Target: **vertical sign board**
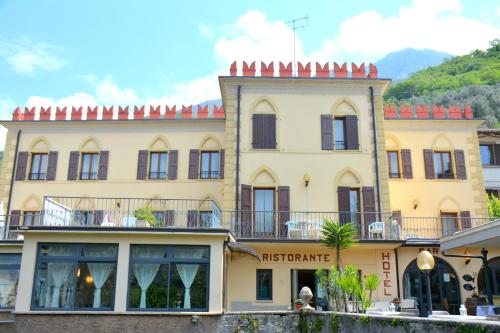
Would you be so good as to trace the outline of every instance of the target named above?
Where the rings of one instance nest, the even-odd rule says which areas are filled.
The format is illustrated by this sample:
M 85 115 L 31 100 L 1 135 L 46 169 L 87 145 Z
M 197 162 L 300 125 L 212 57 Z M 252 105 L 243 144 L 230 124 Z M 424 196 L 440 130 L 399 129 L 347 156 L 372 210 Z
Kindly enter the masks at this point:
M 381 283 L 377 291 L 379 301 L 380 300 L 387 300 L 392 299 L 397 296 L 397 288 L 395 259 L 395 255 L 393 250 L 381 250 L 383 251 L 378 251 L 376 256 L 377 260 L 377 274 L 381 279 Z

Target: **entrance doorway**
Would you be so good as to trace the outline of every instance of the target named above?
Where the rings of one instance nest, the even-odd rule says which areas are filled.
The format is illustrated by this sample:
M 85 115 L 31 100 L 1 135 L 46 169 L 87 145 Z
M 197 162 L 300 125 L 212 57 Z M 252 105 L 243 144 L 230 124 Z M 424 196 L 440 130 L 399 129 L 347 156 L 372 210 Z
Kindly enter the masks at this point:
M 432 310 L 442 310 L 447 311 L 451 314 L 459 314 L 459 309 L 461 301 L 460 293 L 459 278 L 451 266 L 445 261 L 439 258 L 435 257 L 435 267 L 430 275 L 430 280 L 432 304 Z M 403 295 L 405 299 L 411 298 L 416 300 L 421 310 L 427 311 L 428 302 L 426 293 L 427 283 L 425 275 L 418 269 L 415 258 L 407 267 L 403 276 Z
M 291 301 L 293 310 L 294 305 L 294 301 L 299 298 L 299 294 L 301 289 L 306 286 L 310 288 L 313 294 L 313 297 L 309 305 L 315 309 L 319 306 L 324 310 L 328 310 L 328 305 L 325 293 L 318 283 L 318 279 L 316 275 L 316 270 L 307 269 L 307 270 L 292 269 L 291 272 L 291 293 L 292 297 Z

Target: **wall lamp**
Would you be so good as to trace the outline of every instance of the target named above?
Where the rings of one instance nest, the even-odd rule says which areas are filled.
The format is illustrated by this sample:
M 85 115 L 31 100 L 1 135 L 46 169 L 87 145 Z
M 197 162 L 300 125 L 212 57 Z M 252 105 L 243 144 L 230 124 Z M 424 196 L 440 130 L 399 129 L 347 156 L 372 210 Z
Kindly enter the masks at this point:
M 311 179 L 311 176 L 310 175 L 306 173 L 306 174 L 303 175 L 303 180 L 306 187 L 308 187 L 309 183 Z
M 413 203 L 413 208 L 415 211 L 418 207 L 420 203 L 418 199 L 414 199 L 412 203 Z

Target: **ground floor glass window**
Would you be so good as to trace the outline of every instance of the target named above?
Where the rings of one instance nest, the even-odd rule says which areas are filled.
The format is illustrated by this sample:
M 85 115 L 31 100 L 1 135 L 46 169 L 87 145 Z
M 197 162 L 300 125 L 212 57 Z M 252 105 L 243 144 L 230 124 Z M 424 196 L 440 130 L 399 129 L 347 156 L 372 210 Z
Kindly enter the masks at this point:
M 21 254 L 0 254 L 0 308 L 14 308 L 15 304 L 18 282 L 21 258 Z
M 131 250 L 131 257 L 129 281 L 129 287 L 128 308 L 136 310 L 148 310 L 191 311 L 208 311 L 209 248 L 202 246 L 174 246 L 152 245 L 132 245 Z
M 101 244 L 97 245 L 85 244 L 40 244 L 38 252 L 37 266 L 32 301 L 32 309 L 93 310 L 112 310 L 114 306 L 114 298 L 116 279 L 117 245 Z

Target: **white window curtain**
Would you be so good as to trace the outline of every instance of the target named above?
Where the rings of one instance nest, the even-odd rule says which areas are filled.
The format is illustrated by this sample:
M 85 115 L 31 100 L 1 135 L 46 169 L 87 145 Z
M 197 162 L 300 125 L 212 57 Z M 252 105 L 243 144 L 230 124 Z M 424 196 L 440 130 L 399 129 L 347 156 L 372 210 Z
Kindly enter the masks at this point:
M 52 292 L 51 297 L 48 294 L 46 300 L 46 307 L 48 306 L 54 308 L 60 307 L 60 300 L 61 288 L 66 284 L 67 286 L 69 276 L 72 270 L 74 270 L 74 264 L 66 262 L 62 263 L 50 262 L 47 264 L 49 288 L 47 288 L 47 294 Z M 65 246 L 50 246 L 48 250 L 49 256 L 69 256 L 73 254 L 74 250 L 73 248 Z
M 146 308 L 146 294 L 147 290 L 153 281 L 160 267 L 160 264 L 151 264 L 134 264 L 132 269 L 134 274 L 141 289 L 141 293 L 140 304 L 139 308 Z M 138 247 L 133 250 L 136 257 L 143 258 L 163 258 L 166 252 L 166 248 L 162 247 Z
M 101 289 L 105 283 L 108 279 L 111 273 L 115 267 L 115 263 L 86 263 L 90 273 L 92 277 L 95 288 L 93 302 L 93 308 L 101 308 Z M 115 255 L 115 247 L 104 247 L 84 247 L 83 250 L 85 256 L 90 257 L 101 257 L 106 256 L 110 257 Z
M 18 272 L 13 270 L 0 270 L 0 308 L 9 307 L 13 305 L 12 302 L 15 297 L 15 295 L 17 280 Z
M 406 298 L 411 298 L 411 290 L 410 275 L 409 273 L 405 273 L 403 279 L 403 297 Z
M 176 264 L 176 267 L 179 274 L 180 278 L 183 283 L 185 290 L 184 294 L 184 298 L 183 309 L 191 309 L 191 300 L 190 289 L 198 271 L 199 265 L 195 264 Z M 179 247 L 175 249 L 176 258 L 182 258 L 201 259 L 205 253 L 205 249 L 201 249 L 193 248 L 186 247 L 186 248 Z

